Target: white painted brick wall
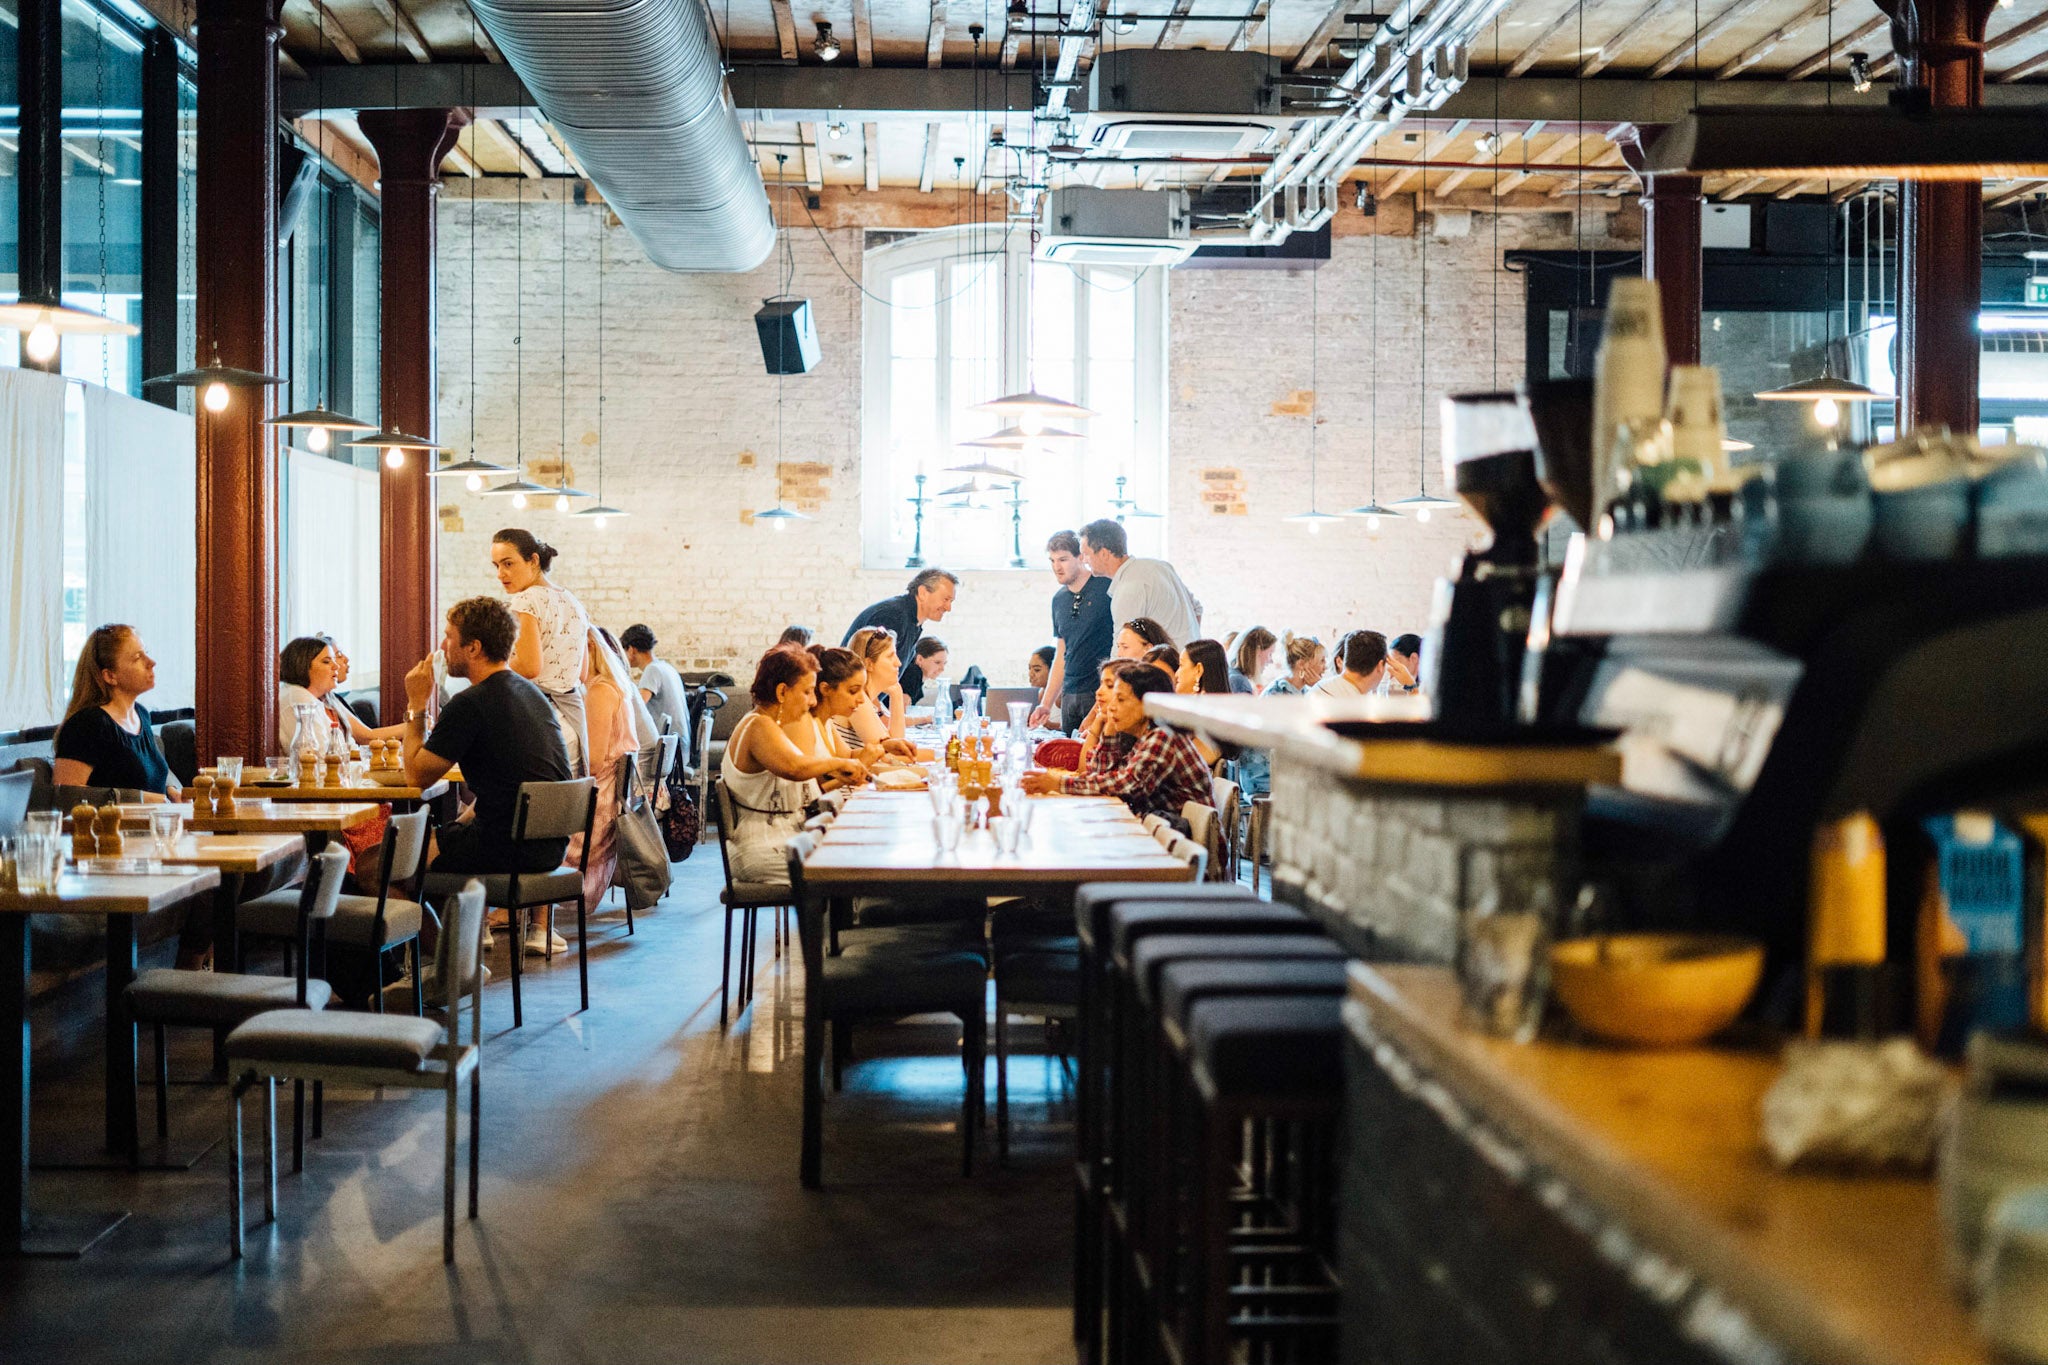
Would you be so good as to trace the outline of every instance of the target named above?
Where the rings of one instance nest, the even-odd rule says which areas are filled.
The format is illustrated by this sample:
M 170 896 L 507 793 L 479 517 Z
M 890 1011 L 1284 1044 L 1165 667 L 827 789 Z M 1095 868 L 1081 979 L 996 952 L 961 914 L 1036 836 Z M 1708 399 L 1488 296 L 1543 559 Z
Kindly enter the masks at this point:
M 794 292 L 811 298 L 824 359 L 813 374 L 785 379 L 784 458 L 830 465 L 830 498 L 816 518 L 777 530 L 742 524 L 742 513 L 774 505 L 777 381 L 764 373 L 751 314 L 777 287 L 773 265 L 744 276 L 670 274 L 649 266 L 621 228 L 608 227 L 603 496 L 633 514 L 598 532 L 587 521 L 443 486 L 440 499 L 461 521 L 440 540 L 442 602 L 498 589 L 488 567 L 488 537 L 500 526 L 523 525 L 563 551 L 553 574 L 613 630 L 645 620 L 663 641 L 660 653 L 686 667 L 718 665 L 742 675 L 787 622 L 804 622 L 835 641 L 861 606 L 899 590 L 909 573 L 859 570 L 860 296 L 811 232 L 796 235 Z M 1428 526 L 1392 521 L 1376 536 L 1354 521 L 1311 533 L 1282 519 L 1308 505 L 1307 418 L 1272 415 L 1272 405 L 1309 386 L 1309 275 L 1303 271 L 1178 271 L 1170 279 L 1169 554 L 1207 608 L 1205 629 L 1218 637 L 1252 623 L 1324 635 L 1362 624 L 1391 633 L 1424 628 L 1432 584 L 1475 527 L 1464 515 L 1439 513 Z M 1363 503 L 1369 487 L 1374 376 L 1378 378 L 1379 497 L 1386 503 L 1415 492 L 1420 454 L 1436 490 L 1436 399 L 1444 392 L 1512 385 L 1521 378 L 1523 282 L 1498 268 L 1492 221 L 1481 218 L 1463 240 L 1341 237 L 1320 276 L 1318 503 L 1327 512 Z M 516 451 L 515 300 L 524 295 L 523 429 L 527 459 L 553 460 L 562 444 L 562 210 L 551 204 L 524 209 L 524 288 L 517 288 L 515 205 L 477 205 L 476 446 L 479 456 L 510 464 Z M 999 683 L 1020 681 L 1025 655 L 1047 637 L 1048 572 L 966 573 L 956 612 L 934 630 L 952 646 L 954 673 L 976 661 Z M 567 444 L 575 483 L 597 491 L 596 241 L 604 211 L 578 207 L 569 211 Z M 440 209 L 440 440 L 466 455 L 472 409 L 469 203 L 455 194 Z M 1212 516 L 1199 501 L 1200 470 L 1217 465 L 1243 471 L 1248 515 Z M 1561 217 L 1520 215 L 1502 219 L 1498 248 L 1571 246 Z M 859 273 L 861 233 L 836 230 L 830 244 L 847 270 Z M 1425 251 L 1428 277 L 1427 386 L 1420 312 Z M 1374 274 L 1378 277 L 1378 327 L 1371 326 Z

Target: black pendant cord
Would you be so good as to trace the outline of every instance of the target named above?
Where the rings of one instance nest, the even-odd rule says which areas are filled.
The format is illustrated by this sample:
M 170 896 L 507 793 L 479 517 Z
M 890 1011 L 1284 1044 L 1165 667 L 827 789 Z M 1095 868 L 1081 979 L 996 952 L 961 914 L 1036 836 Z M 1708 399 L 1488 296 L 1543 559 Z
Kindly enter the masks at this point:
M 96 12 L 93 15 L 95 40 L 94 63 L 95 97 L 95 150 L 99 164 L 96 177 L 98 229 L 99 311 L 110 316 L 106 186 L 113 167 L 106 150 L 105 47 L 105 16 Z M 102 367 L 102 388 L 110 388 L 113 339 L 109 336 L 101 339 Z
M 513 339 L 515 356 L 515 483 L 524 482 L 523 467 L 523 235 L 524 175 L 516 180 L 515 253 L 515 335 Z
M 1378 451 L 1377 445 L 1378 383 L 1379 364 L 1371 366 L 1369 421 L 1369 444 L 1371 452 L 1371 491 L 1369 505 L 1375 508 L 1379 506 L 1377 495 Z M 1379 279 L 1378 260 L 1378 230 L 1375 222 L 1370 237 L 1370 333 L 1375 339 L 1376 348 L 1382 338 L 1378 325 Z
M 477 245 L 476 190 L 481 168 L 472 164 L 473 174 L 469 176 L 468 199 L 469 309 L 469 459 L 476 460 L 478 415 L 477 404 L 477 319 L 480 303 L 477 287 Z M 470 108 L 475 109 L 475 63 L 471 62 L 466 77 L 469 86 Z M 472 47 L 477 49 L 477 20 L 471 10 Z M 472 148 L 476 145 L 472 132 Z
M 567 403 L 569 384 L 567 357 L 569 199 L 571 194 L 566 179 L 563 187 L 560 229 L 560 315 L 559 358 L 561 379 L 559 455 L 558 460 L 558 488 L 566 497 L 568 456 L 567 431 Z
M 601 213 L 594 218 L 597 240 L 596 364 L 597 368 L 597 430 L 598 505 L 603 507 L 604 469 L 605 340 L 604 314 L 606 275 L 606 232 Z

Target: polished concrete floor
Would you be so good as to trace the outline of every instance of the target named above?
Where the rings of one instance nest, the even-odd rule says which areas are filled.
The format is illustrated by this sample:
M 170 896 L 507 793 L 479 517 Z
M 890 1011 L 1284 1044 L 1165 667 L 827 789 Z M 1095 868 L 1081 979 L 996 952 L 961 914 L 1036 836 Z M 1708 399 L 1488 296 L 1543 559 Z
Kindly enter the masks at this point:
M 184 1172 L 41 1172 L 32 1184 L 39 1209 L 130 1208 L 134 1216 L 78 1261 L 0 1263 L 0 1362 L 190 1361 L 449 1362 L 1045 1362 L 1070 1360 L 1071 1110 L 1059 1068 L 1033 1055 L 1011 1068 L 1017 1132 L 1010 1167 L 997 1170 L 989 1142 L 973 1179 L 960 1176 L 958 1027 L 922 1024 L 859 1031 L 843 1094 L 827 1096 L 824 1191 L 804 1192 L 797 1180 L 801 972 L 775 960 L 764 924 L 757 1000 L 728 1031 L 719 1027 L 719 857 L 708 844 L 678 869 L 675 890 L 628 938 L 616 912 L 593 923 L 592 1010 L 577 1014 L 574 954 L 526 976 L 525 1028 L 513 1032 L 503 932 L 486 998 L 482 1218 L 459 1224 L 456 1265 L 441 1264 L 441 1104 L 436 1097 L 397 1091 L 330 1095 L 324 1139 L 309 1145 L 304 1174 L 281 1176 L 279 1223 L 253 1226 L 246 1260 L 227 1257 L 225 1143 Z M 94 1134 L 100 1113 L 96 1008 L 88 987 L 37 1014 L 36 1147 Z M 227 1100 L 220 1086 L 192 1084 L 209 1065 L 205 1038 L 193 1034 L 174 1044 L 173 1135 L 198 1142 L 226 1133 Z M 260 1174 L 252 1156 L 251 1219 L 261 1213 Z

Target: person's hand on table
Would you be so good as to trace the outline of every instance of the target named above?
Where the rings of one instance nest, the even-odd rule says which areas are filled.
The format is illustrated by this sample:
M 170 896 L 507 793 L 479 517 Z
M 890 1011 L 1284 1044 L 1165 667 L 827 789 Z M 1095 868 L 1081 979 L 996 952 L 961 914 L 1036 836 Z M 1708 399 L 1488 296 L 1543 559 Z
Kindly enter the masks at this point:
M 849 784 L 864 782 L 869 779 L 869 771 L 866 766 L 856 759 L 847 758 L 839 761 L 833 773 Z
M 1042 795 L 1059 794 L 1067 774 L 1056 770 L 1032 770 L 1023 774 L 1021 781 L 1024 790 L 1031 795 Z
M 404 683 L 409 710 L 424 711 L 433 694 L 434 684 L 433 656 L 429 655 L 417 663 L 405 674 Z
M 916 749 L 907 739 L 901 739 L 890 738 L 882 741 L 881 746 L 885 753 L 908 759 L 915 757 Z
M 1048 706 L 1041 704 L 1033 709 L 1028 718 L 1028 728 L 1042 728 L 1048 724 L 1051 712 Z

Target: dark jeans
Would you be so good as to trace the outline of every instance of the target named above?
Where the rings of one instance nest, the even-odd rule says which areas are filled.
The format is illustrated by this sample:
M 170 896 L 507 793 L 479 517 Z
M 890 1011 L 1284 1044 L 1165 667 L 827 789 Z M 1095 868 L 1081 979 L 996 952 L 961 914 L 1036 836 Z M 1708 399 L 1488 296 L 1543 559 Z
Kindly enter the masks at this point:
M 1062 732 L 1070 736 L 1079 728 L 1094 703 L 1094 692 L 1066 692 L 1062 694 L 1060 705 L 1060 719 Z

